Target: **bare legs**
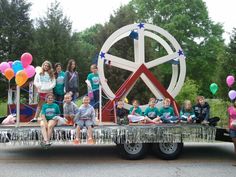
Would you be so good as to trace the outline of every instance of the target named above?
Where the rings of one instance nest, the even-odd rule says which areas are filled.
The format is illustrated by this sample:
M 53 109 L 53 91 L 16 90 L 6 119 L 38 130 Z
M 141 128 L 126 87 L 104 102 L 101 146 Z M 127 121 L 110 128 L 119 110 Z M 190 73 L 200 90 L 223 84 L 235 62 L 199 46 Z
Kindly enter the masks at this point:
M 79 126 L 77 126 L 76 129 L 76 135 L 75 142 L 76 144 L 80 143 L 80 130 L 81 130 Z
M 44 141 L 47 143 L 49 143 L 53 130 L 54 126 L 55 127 L 57 123 L 58 122 L 54 120 L 50 120 L 47 122 L 46 120 L 42 120 L 40 123 L 41 128 Z
M 87 129 L 88 144 L 93 144 L 93 139 L 92 138 L 93 136 L 92 127 L 90 126 L 87 127 L 88 131 Z M 81 136 L 80 138 L 81 133 L 80 135 L 81 130 L 79 126 L 77 126 L 76 129 L 76 133 L 75 144 L 80 144 Z
M 42 106 L 44 102 L 44 100 L 40 99 L 38 103 L 36 112 L 34 117 L 37 118 L 38 118 L 41 111 Z

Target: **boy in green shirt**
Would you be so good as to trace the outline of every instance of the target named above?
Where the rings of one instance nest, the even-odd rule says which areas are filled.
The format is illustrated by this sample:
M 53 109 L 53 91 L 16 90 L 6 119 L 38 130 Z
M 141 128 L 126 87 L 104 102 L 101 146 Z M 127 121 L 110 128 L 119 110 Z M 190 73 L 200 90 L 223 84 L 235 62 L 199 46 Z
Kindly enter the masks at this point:
M 145 121 L 149 123 L 162 123 L 162 122 L 159 116 L 160 114 L 160 113 L 157 107 L 155 107 L 155 103 L 156 99 L 154 98 L 150 98 L 149 101 L 149 105 L 146 109 L 144 113 L 145 117 Z
M 98 73 L 97 74 L 98 69 L 96 64 L 92 64 L 90 68 L 91 72 L 87 77 L 87 81 L 88 80 L 90 84 L 87 84 L 89 85 L 87 86 L 92 88 L 88 88 L 93 91 L 93 100 L 92 98 L 90 103 L 94 108 L 96 113 L 96 117 L 97 117 L 99 105 L 99 87 L 100 81 Z
M 170 105 L 170 100 L 169 98 L 165 98 L 163 101 L 163 106 L 160 110 L 160 116 L 163 123 L 176 123 L 178 122 L 178 118 L 174 115 L 174 111 L 172 107 Z

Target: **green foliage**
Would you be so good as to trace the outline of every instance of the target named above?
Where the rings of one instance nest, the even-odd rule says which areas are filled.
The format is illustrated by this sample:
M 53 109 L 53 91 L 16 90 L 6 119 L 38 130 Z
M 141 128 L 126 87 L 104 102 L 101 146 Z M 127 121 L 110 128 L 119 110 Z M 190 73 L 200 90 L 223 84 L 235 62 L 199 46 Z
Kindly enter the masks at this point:
M 42 17 L 38 19 L 37 18 L 37 23 L 36 28 L 34 34 L 34 42 L 33 49 L 34 63 L 37 65 L 41 65 L 43 61 L 47 59 L 53 63 L 57 62 L 61 62 L 62 64 L 66 64 L 67 59 L 71 57 L 71 30 L 72 24 L 68 18 L 63 15 L 63 12 L 61 8 L 60 9 L 60 5 L 56 0 L 55 2 L 51 4 L 47 11 L 46 17 Z
M 184 84 L 184 85 L 181 90 L 177 97 L 176 96 L 176 101 L 181 105 L 183 104 L 184 100 L 188 99 L 189 100 L 194 104 L 199 93 L 199 87 L 197 83 L 196 82 L 196 81 L 189 79 L 187 79 Z
M 218 63 L 217 74 L 216 79 L 220 89 L 219 90 L 219 97 L 223 99 L 228 99 L 228 93 L 229 89 L 228 87 L 226 83 L 226 79 L 228 75 L 232 75 L 236 77 L 236 69 L 235 71 L 236 65 L 235 59 L 236 57 L 236 28 L 234 28 L 230 38 L 230 42 L 224 53 L 218 57 Z M 232 89 L 236 89 L 236 84 L 234 84 L 232 88 L 229 88 Z
M 0 102 L 0 117 L 3 116 L 7 115 L 7 103 L 5 102 Z
M 80 80 L 81 81 L 80 88 L 80 93 L 85 94 L 83 93 L 87 92 L 87 87 L 84 81 L 86 80 L 87 76 L 90 71 L 90 66 L 92 63 L 96 63 L 97 56 L 95 55 L 98 55 L 98 50 L 101 48 L 102 42 L 100 42 L 100 37 L 99 39 L 98 35 L 104 27 L 101 25 L 97 24 L 83 31 L 78 33 L 74 33 L 72 37 L 71 56 L 77 59 L 78 68 Z
M 86 78 L 91 64 L 96 62 L 97 57 L 104 42 L 112 33 L 121 27 L 129 24 L 143 22 L 152 23 L 165 29 L 173 35 L 181 45 L 187 57 L 187 76 L 189 77 L 177 98 L 180 104 L 186 99 L 194 101 L 196 96 L 200 94 L 209 98 L 213 97 L 209 90 L 209 86 L 213 81 L 219 85 L 219 91 L 216 95 L 217 98 L 227 98 L 228 89 L 225 83 L 225 78 L 230 74 L 236 76 L 236 62 L 234 61 L 236 56 L 236 28 L 233 32 L 229 46 L 225 46 L 222 37 L 223 30 L 222 25 L 214 22 L 209 18 L 206 4 L 201 0 L 181 0 L 177 1 L 167 0 L 133 0 L 127 5 L 122 6 L 115 11 L 110 17 L 109 21 L 103 25 L 97 24 L 83 31 L 71 33 L 72 24 L 69 18 L 64 15 L 59 3 L 56 1 L 49 7 L 45 16 L 38 19 L 34 28 L 29 17 L 29 8 L 32 5 L 25 0 L 0 0 L 0 59 L 5 60 L 10 57 L 13 61 L 24 52 L 29 51 L 34 57 L 33 66 L 41 65 L 46 58 L 53 63 L 60 62 L 65 66 L 68 58 L 73 58 L 77 61 L 80 80 L 80 95 L 86 94 L 87 89 L 84 81 Z M 114 67 L 105 66 L 105 76 L 107 77 L 109 86 L 115 92 L 131 73 Z M 130 38 L 125 38 L 115 44 L 108 52 L 113 55 L 133 61 L 133 42 Z M 166 55 L 166 51 L 155 41 L 145 37 L 145 56 L 147 61 Z M 140 78 L 128 96 L 129 100 L 137 98 L 143 103 L 146 103 L 148 98 L 153 96 Z M 172 71 L 171 65 L 167 63 L 151 69 L 151 70 L 160 82 L 167 88 L 169 84 Z M 3 83 L 0 87 L 1 93 L 5 93 L 6 88 L 2 88 Z
M 32 5 L 25 0 L 1 0 L 0 3 L 0 59 L 1 61 L 5 60 L 9 58 L 15 59 L 20 57 L 22 53 L 26 51 L 30 48 L 30 44 L 32 40 L 32 38 L 33 26 L 29 16 L 29 8 Z
M 187 58 L 187 74 L 190 79 L 197 81 L 199 86 L 199 90 L 201 94 L 209 96 L 212 95 L 208 91 L 209 84 L 215 80 L 217 64 L 217 58 L 224 50 L 224 42 L 222 38 L 223 30 L 222 25 L 212 22 L 209 17 L 207 9 L 205 3 L 201 0 L 181 0 L 177 1 L 167 0 L 151 0 L 147 1 L 143 0 L 132 0 L 131 4 L 137 13 L 139 21 L 147 22 L 155 24 L 167 30 L 175 37 L 182 47 L 184 51 Z M 168 85 L 168 79 L 165 77 L 169 77 L 170 74 L 166 73 L 167 69 L 164 67 L 160 69 L 159 73 L 164 73 L 163 81 L 164 85 Z
M 219 127 L 222 127 L 227 128 L 228 126 L 228 118 L 227 109 L 230 105 L 230 102 L 224 101 L 225 100 L 215 99 L 210 99 L 208 100 L 207 100 L 211 108 L 210 116 L 213 117 L 218 116 L 216 117 L 220 117 L 220 122 L 218 124 Z
M 21 54 L 27 51 L 30 51 L 30 47 L 33 39 L 33 28 L 32 21 L 29 16 L 29 11 L 31 4 L 24 0 L 0 0 L 0 62 L 5 61 L 10 59 L 15 60 L 20 58 Z M 4 76 L 0 75 L 1 83 L 5 84 L 0 84 L 0 97 L 5 100 L 7 96 L 6 91 L 8 86 L 7 82 L 4 83 L 6 80 Z

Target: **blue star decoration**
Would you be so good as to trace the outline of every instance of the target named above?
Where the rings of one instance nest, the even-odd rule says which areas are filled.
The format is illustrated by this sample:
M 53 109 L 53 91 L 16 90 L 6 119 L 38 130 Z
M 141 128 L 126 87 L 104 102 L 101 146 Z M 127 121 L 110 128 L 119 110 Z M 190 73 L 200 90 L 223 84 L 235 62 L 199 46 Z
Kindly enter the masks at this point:
M 100 56 L 102 59 L 105 58 L 105 54 L 106 53 L 102 52 L 101 51 Z
M 138 26 L 140 29 L 143 28 L 144 28 L 144 23 L 139 23 Z
M 183 51 L 182 51 L 180 48 L 178 52 L 179 56 L 184 55 Z

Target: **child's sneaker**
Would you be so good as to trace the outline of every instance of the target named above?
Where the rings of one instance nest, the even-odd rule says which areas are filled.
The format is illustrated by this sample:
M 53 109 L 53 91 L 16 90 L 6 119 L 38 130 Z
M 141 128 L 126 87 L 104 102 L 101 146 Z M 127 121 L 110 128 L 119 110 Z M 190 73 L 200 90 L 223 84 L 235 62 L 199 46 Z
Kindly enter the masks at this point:
M 35 117 L 28 122 L 28 123 L 35 122 L 39 121 L 37 120 L 39 119 Z
M 52 142 L 47 142 L 46 141 L 45 146 L 49 146 L 48 147 L 52 145 Z
M 201 124 L 204 125 L 208 125 L 210 123 L 206 120 L 203 120 Z
M 41 141 L 40 144 L 41 147 L 45 147 L 46 142 L 45 141 Z
M 182 120 L 180 120 L 180 121 L 180 122 L 185 124 L 189 122 Z
M 170 120 L 170 123 L 177 123 L 179 121 L 177 120 Z

